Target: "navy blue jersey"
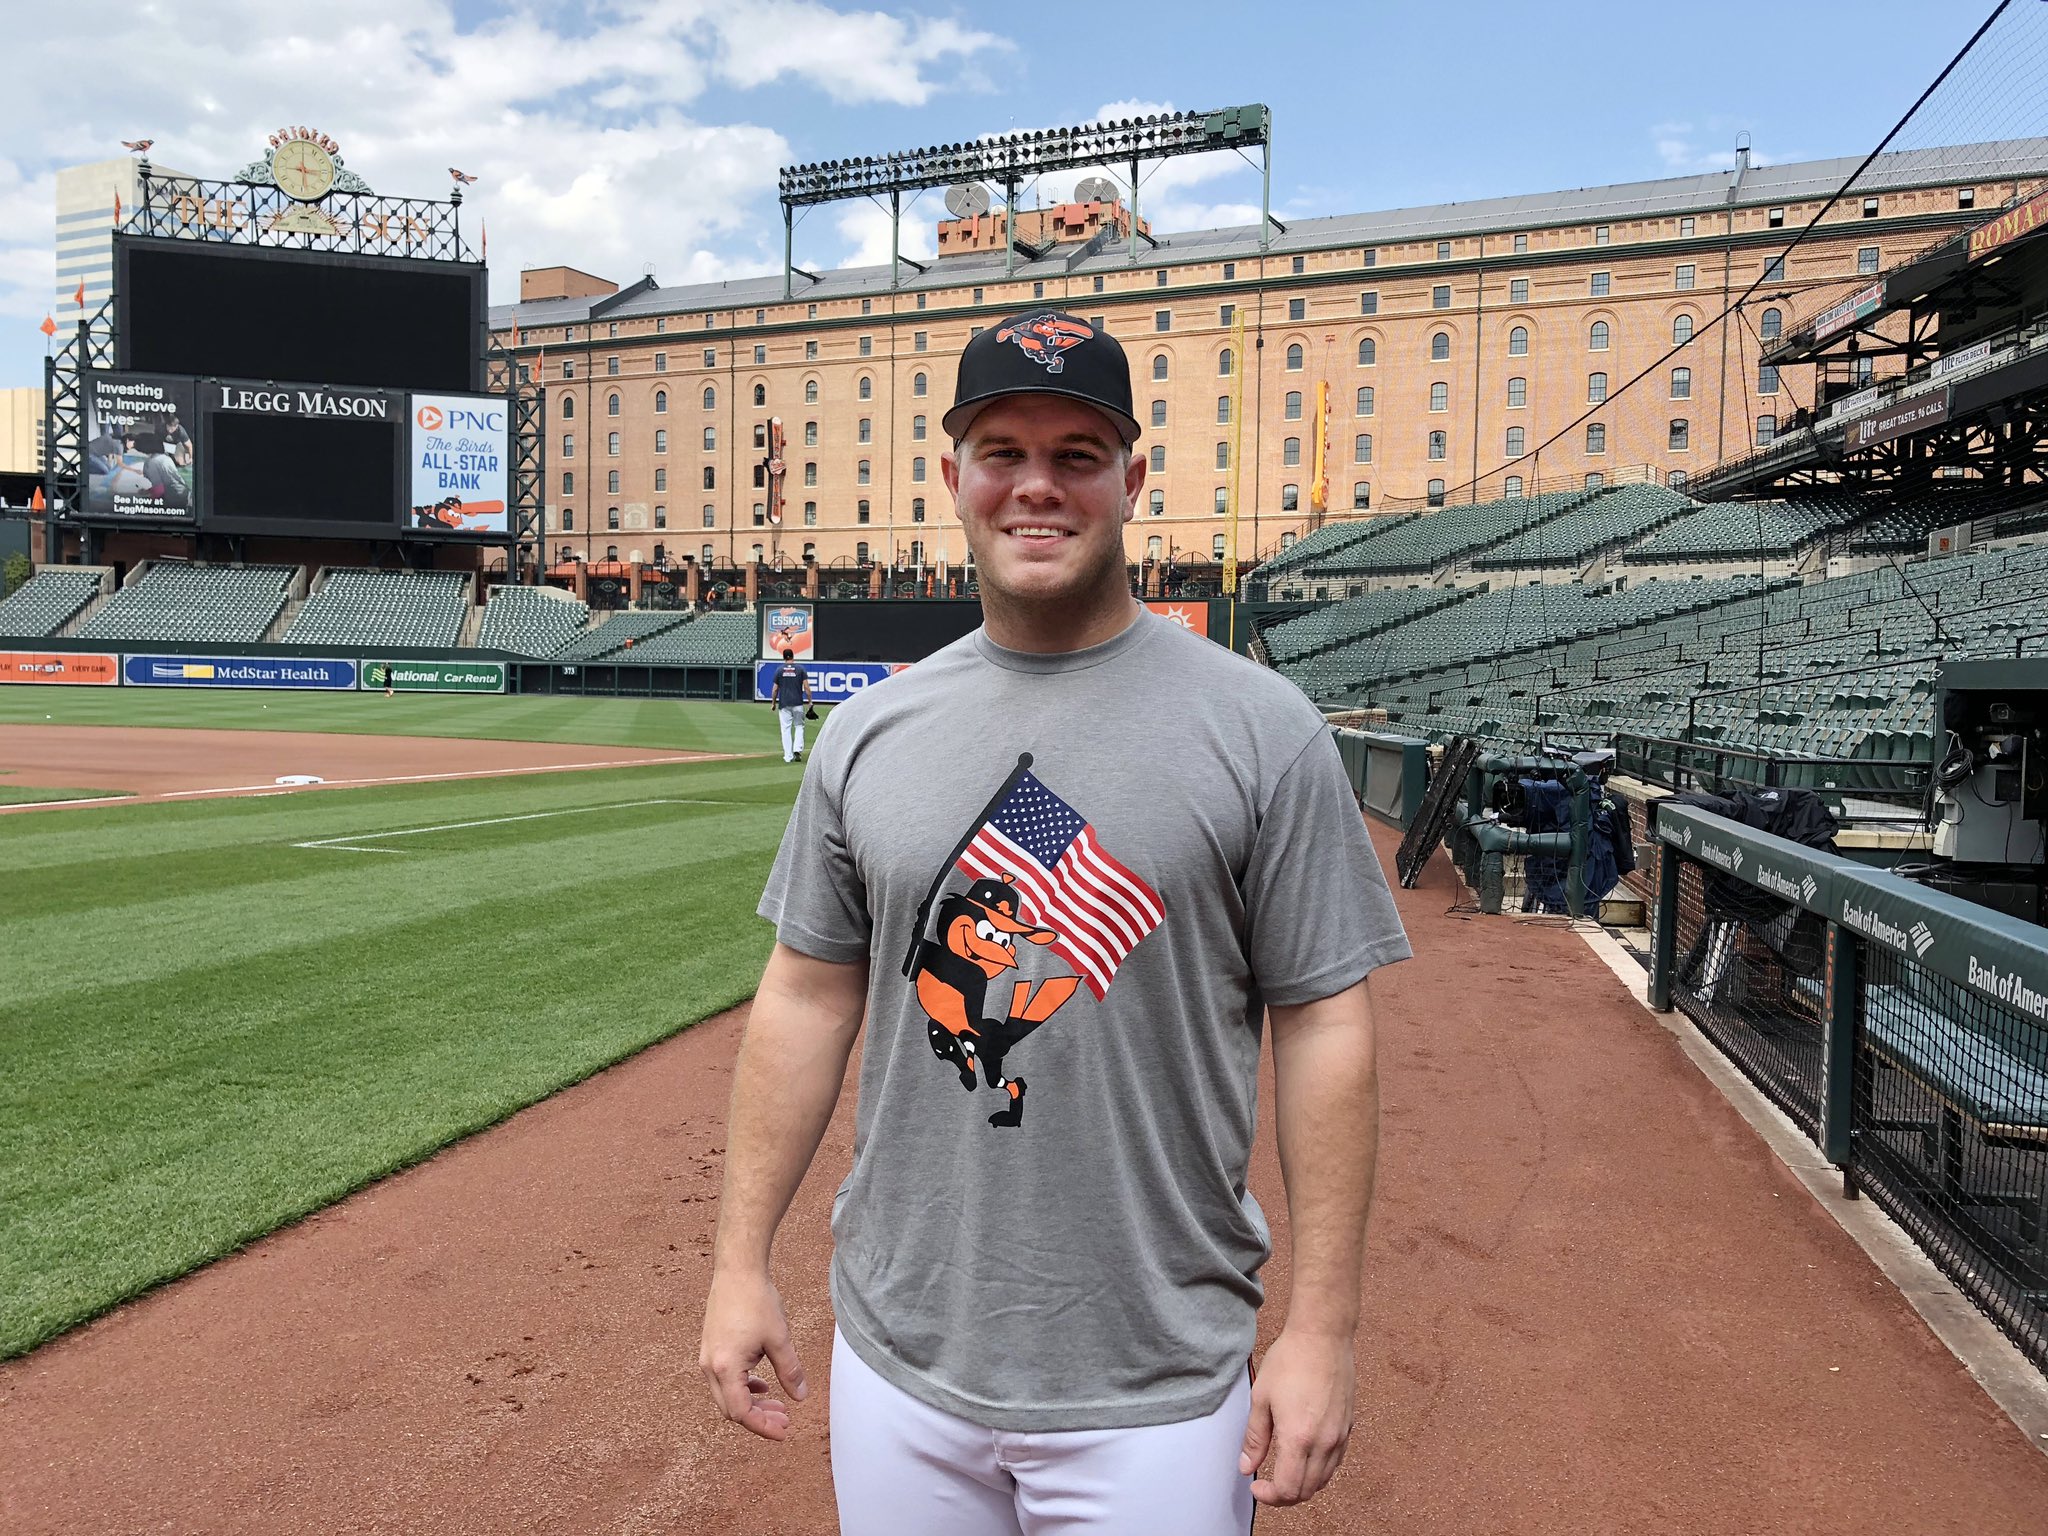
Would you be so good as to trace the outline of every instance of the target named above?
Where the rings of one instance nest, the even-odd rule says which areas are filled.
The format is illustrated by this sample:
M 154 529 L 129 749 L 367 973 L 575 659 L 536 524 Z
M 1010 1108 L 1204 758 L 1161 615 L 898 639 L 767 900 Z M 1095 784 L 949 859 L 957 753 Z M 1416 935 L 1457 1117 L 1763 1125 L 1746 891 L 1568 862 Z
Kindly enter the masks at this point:
M 773 693 L 774 704 L 778 707 L 794 707 L 803 704 L 808 675 L 803 668 L 792 664 L 784 664 L 775 675 Z

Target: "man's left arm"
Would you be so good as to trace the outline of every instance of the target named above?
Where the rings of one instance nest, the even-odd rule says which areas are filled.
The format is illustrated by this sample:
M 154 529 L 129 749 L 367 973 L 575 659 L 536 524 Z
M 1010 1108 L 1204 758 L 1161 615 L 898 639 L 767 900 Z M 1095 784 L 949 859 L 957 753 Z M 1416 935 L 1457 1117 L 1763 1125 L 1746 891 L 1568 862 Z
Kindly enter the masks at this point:
M 1253 1474 L 1271 1455 L 1272 1470 L 1251 1485 L 1255 1501 L 1274 1506 L 1305 1502 L 1327 1484 L 1344 1457 L 1353 1420 L 1356 1381 L 1354 1337 L 1359 1318 L 1364 1238 L 1376 1172 L 1379 1109 L 1374 1022 L 1366 978 L 1340 992 L 1315 1001 L 1268 1010 L 1274 1059 L 1276 1128 L 1292 1241 L 1292 1289 L 1285 1323 L 1259 1365 L 1239 1470 Z

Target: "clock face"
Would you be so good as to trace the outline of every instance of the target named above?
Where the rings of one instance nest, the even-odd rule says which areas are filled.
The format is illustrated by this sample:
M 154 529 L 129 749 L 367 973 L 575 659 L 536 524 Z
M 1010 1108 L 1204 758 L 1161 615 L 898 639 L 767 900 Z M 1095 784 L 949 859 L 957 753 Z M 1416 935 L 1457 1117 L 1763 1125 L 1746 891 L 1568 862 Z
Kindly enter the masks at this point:
M 287 142 L 275 152 L 272 162 L 273 177 L 279 188 L 295 200 L 310 202 L 323 197 L 334 185 L 336 170 L 331 156 L 318 145 L 306 140 L 295 139 Z

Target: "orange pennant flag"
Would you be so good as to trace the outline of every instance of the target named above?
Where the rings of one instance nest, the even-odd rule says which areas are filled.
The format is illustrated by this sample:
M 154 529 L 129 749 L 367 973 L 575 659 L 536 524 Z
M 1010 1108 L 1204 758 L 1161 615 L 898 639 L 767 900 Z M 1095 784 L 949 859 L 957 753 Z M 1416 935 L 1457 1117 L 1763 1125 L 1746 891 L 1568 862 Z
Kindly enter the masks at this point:
M 120 196 L 116 191 L 114 199 L 114 222 L 117 228 L 122 221 L 122 204 Z
M 45 336 L 53 338 L 56 333 L 57 328 L 53 318 L 47 314 L 38 328 Z
M 74 303 L 82 309 L 85 303 L 85 283 L 81 277 L 74 295 Z
M 480 220 L 481 244 L 481 252 L 486 261 L 488 253 L 488 240 L 487 223 Z

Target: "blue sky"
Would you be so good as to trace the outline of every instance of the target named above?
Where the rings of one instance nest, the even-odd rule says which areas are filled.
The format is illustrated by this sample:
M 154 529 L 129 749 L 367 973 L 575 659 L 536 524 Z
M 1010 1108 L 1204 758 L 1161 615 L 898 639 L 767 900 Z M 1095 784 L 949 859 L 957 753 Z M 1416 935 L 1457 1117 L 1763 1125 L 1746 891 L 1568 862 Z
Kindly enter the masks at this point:
M 328 9 L 221 0 L 154 6 L 87 2 L 10 16 L 10 110 L 0 121 L 0 385 L 39 383 L 44 342 L 34 327 L 52 307 L 54 169 L 120 153 L 121 138 L 154 137 L 157 162 L 201 175 L 231 175 L 279 125 L 310 124 L 340 140 L 346 162 L 381 192 L 440 195 L 451 164 L 480 175 L 466 206 L 490 225 L 494 299 L 514 296 L 519 266 L 568 262 L 628 282 L 648 268 L 669 282 L 770 271 L 781 257 L 776 167 L 1146 110 L 1266 103 L 1274 110 L 1274 207 L 1283 219 L 1623 181 L 1726 166 L 1740 131 L 1769 162 L 1867 151 L 1988 11 L 1987 4 L 1725 0 L 1710 12 L 1665 5 L 1437 0 L 1437 4 L 1141 5 L 1063 0 L 864 11 L 819 0 L 619 0 L 609 4 L 507 6 L 475 0 L 356 0 Z M 1144 211 L 1159 231 L 1243 220 L 1258 202 L 1257 172 L 1227 156 L 1171 162 L 1147 186 Z M 815 210 L 799 230 L 800 263 L 835 265 L 886 250 L 886 219 L 869 204 Z M 937 197 L 919 205 L 913 238 L 929 241 Z

